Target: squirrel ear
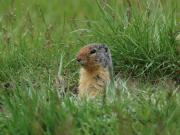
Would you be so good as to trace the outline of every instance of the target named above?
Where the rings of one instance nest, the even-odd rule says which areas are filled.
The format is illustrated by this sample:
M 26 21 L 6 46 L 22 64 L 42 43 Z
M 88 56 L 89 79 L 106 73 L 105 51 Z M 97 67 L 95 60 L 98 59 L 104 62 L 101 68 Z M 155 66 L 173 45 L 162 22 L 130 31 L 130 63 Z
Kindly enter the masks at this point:
M 103 45 L 103 47 L 105 50 L 105 52 L 108 52 L 108 47 L 105 45 Z
M 105 46 L 104 49 L 105 47 L 105 52 L 108 52 L 108 47 Z

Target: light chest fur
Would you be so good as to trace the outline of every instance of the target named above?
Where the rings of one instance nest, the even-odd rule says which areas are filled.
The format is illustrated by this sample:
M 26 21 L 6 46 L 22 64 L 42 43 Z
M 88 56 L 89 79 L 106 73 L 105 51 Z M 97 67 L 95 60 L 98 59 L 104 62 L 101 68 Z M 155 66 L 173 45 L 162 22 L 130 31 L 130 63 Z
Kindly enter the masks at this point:
M 86 70 L 83 68 L 80 69 L 80 73 L 79 88 L 79 94 L 80 98 L 82 96 L 96 96 L 98 94 L 102 93 L 105 89 L 107 85 L 110 81 L 110 77 L 108 69 L 101 67 L 99 67 L 99 68 L 95 70 L 90 72 Z

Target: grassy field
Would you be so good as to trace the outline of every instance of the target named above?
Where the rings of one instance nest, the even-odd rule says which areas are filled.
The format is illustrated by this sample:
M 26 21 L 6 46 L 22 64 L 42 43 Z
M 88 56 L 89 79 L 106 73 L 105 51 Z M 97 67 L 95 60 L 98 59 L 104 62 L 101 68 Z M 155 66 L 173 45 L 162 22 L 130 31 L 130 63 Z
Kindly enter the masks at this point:
M 53 0 L 49 1 L 41 0 L 0 0 L 0 135 L 42 135 L 40 134 L 49 135 L 117 135 L 178 135 L 180 132 L 180 96 L 179 92 L 180 74 L 180 32 L 180 0 Z M 115 83 L 117 85 L 115 97 L 108 97 L 105 99 L 97 98 L 97 100 L 79 100 L 75 95 L 78 79 L 78 73 L 79 67 L 75 60 L 76 53 L 84 45 L 93 42 L 99 42 L 106 43 L 111 50 L 113 59 Z

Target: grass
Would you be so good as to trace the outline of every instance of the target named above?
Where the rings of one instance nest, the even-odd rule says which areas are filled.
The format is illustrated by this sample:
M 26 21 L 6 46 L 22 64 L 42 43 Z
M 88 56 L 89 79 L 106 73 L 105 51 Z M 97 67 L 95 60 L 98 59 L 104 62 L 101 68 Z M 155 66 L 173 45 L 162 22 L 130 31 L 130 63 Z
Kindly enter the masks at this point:
M 2 134 L 41 134 L 63 134 L 61 135 L 70 134 L 118 134 L 176 134 L 178 135 L 180 122 L 178 117 L 180 112 L 179 107 L 180 98 L 176 88 L 174 91 L 169 91 L 163 87 L 159 87 L 155 88 L 150 85 L 144 85 L 138 89 L 133 89 L 127 88 L 125 83 L 124 83 L 120 93 L 113 102 L 107 102 L 104 104 L 101 99 L 95 101 L 93 100 L 78 100 L 77 98 L 67 95 L 63 98 L 59 98 L 56 90 L 51 88 L 41 89 L 34 89 L 31 85 L 25 89 L 17 88 L 15 92 L 2 96 L 3 110 L 1 114 L 1 123 L 0 125 Z
M 109 135 L 119 134 L 126 135 L 135 134 L 139 135 L 166 134 L 179 134 L 180 130 L 180 119 L 179 121 L 180 107 L 179 86 L 174 86 L 172 79 L 176 79 L 178 85 L 179 78 L 180 62 L 178 34 L 180 26 L 179 21 L 180 4 L 178 0 L 165 1 L 159 0 L 146 0 L 142 1 L 136 0 L 120 0 L 98 1 L 80 0 L 74 1 L 66 0 L 53 0 L 49 2 L 41 0 L 24 1 L 16 0 L 8 0 L 4 1 L 0 1 L 0 134 L 4 135 L 19 134 L 23 135 L 28 134 L 38 135 L 43 134 L 50 135 L 63 134 L 61 135 L 78 134 L 105 134 Z M 84 45 L 92 42 L 103 42 L 107 44 L 112 52 L 115 75 L 117 78 L 119 71 L 123 77 L 117 90 L 117 94 L 112 101 L 103 102 L 101 98 L 96 101 L 88 100 L 79 101 L 72 93 L 77 86 L 78 76 L 78 67 L 74 59 L 79 48 Z M 151 82 L 160 82 L 152 85 Z M 60 93 L 65 90 L 67 93 Z

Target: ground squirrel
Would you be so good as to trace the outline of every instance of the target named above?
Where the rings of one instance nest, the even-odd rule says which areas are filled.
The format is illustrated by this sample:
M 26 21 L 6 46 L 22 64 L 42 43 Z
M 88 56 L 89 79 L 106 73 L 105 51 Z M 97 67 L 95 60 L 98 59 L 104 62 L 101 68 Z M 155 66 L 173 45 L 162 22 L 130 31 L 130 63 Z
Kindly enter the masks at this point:
M 102 92 L 106 87 L 108 83 L 110 83 L 112 76 L 112 62 L 111 55 L 110 51 L 106 45 L 98 43 L 92 43 L 94 44 L 89 44 L 82 48 L 80 50 L 77 55 L 76 59 L 77 61 L 81 66 L 80 73 L 80 77 L 78 90 L 78 94 L 80 97 L 85 96 L 93 96 L 93 97 Z

